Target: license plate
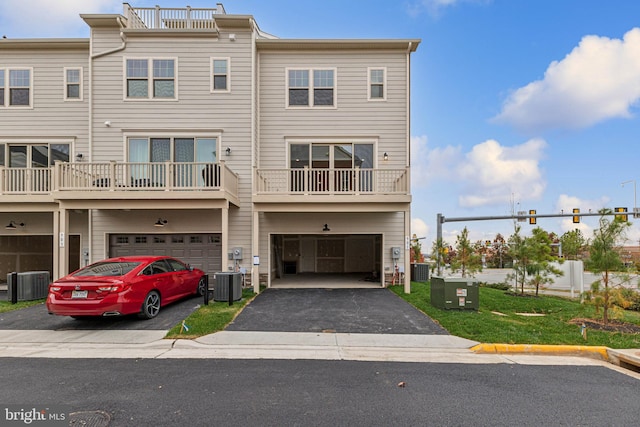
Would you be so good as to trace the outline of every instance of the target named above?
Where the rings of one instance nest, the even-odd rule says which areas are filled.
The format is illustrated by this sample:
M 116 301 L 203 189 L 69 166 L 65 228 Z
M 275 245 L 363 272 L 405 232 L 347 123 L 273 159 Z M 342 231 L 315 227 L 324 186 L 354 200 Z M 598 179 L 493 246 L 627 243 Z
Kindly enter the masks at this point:
M 86 299 L 88 295 L 88 291 L 86 290 L 76 290 L 72 291 L 72 298 L 84 298 Z

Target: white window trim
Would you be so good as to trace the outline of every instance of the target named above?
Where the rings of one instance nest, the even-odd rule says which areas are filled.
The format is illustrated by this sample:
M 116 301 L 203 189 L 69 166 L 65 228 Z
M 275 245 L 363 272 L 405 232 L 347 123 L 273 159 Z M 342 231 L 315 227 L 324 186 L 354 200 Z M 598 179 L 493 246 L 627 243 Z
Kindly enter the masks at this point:
M 285 84 L 286 88 L 285 97 L 285 109 L 337 109 L 338 105 L 337 101 L 338 95 L 338 78 L 337 67 L 312 67 L 314 68 L 306 67 L 289 67 L 285 69 Z M 305 106 L 303 105 L 295 105 L 293 106 L 289 105 L 289 71 L 309 71 L 309 104 Z M 327 70 L 333 70 L 333 88 L 334 92 L 333 101 L 333 105 L 321 105 L 317 106 L 313 105 L 314 78 L 312 73 L 315 71 L 324 71 Z
M 387 101 L 387 67 L 367 67 L 367 78 L 368 84 L 367 88 L 368 94 L 368 101 L 376 102 Z M 371 89 L 372 85 L 371 76 L 371 70 L 383 70 L 383 94 L 382 98 L 373 98 L 371 95 Z
M 174 102 L 179 100 L 178 91 L 178 72 L 179 66 L 177 57 L 123 57 L 123 100 L 130 102 L 143 102 L 147 101 L 162 102 Z M 156 97 L 153 96 L 153 60 L 174 60 L 174 98 Z M 127 83 L 128 79 L 127 72 L 127 60 L 148 60 L 148 73 L 147 77 L 148 87 L 147 91 L 148 96 L 144 98 L 140 97 L 127 97 Z
M 63 91 L 64 101 L 72 101 L 70 102 L 79 101 L 83 101 L 83 82 L 84 78 L 83 71 L 83 67 L 63 67 L 64 80 Z M 79 70 L 80 76 L 78 84 L 79 84 L 79 98 L 69 98 L 67 94 L 68 94 L 67 88 L 69 83 L 67 80 L 67 70 Z M 72 85 L 76 83 L 71 83 Z
M 231 57 L 210 57 L 210 93 L 227 93 L 231 92 Z M 214 89 L 214 66 L 213 64 L 214 60 L 226 60 L 227 64 L 227 74 L 226 72 L 227 80 L 227 89 Z
M 33 67 L 8 67 L 3 69 L 5 73 L 4 88 L 5 93 L 4 104 L 0 106 L 0 108 L 23 109 L 33 109 L 34 84 Z M 10 88 L 9 84 L 10 80 L 10 71 L 15 71 L 18 70 L 29 70 L 29 105 L 10 105 Z

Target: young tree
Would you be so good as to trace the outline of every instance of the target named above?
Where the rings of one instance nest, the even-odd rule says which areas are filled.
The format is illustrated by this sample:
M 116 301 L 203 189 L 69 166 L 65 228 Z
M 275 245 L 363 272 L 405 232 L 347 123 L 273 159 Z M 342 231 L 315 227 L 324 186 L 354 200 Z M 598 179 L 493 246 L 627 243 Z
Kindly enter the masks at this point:
M 462 277 L 472 276 L 477 272 L 482 270 L 482 264 L 480 255 L 475 251 L 469 239 L 466 226 L 461 233 L 456 239 L 455 253 L 451 261 L 451 268 L 453 272 L 461 271 Z
M 526 272 L 527 261 L 527 256 L 525 248 L 526 240 L 520 233 L 522 227 L 518 224 L 514 224 L 514 233 L 508 239 L 508 253 L 513 261 L 513 274 L 507 275 L 507 280 L 514 280 L 514 292 L 517 292 L 519 286 L 523 295 L 524 293 L 524 287 Z
M 598 229 L 594 230 L 594 235 L 589 246 L 589 257 L 585 262 L 585 267 L 594 273 L 600 274 L 601 278 L 592 284 L 591 291 L 587 292 L 587 300 L 595 304 L 597 308 L 602 307 L 603 311 L 603 321 L 606 325 L 609 321 L 609 310 L 617 306 L 626 306 L 621 284 L 629 279 L 623 275 L 617 278 L 613 272 L 624 272 L 626 268 L 620 256 L 621 247 L 626 237 L 626 231 L 632 225 L 622 217 L 617 215 L 612 220 L 610 217 L 612 213 L 611 209 L 602 209 Z
M 546 285 L 554 282 L 553 276 L 559 276 L 564 275 L 562 271 L 555 267 L 552 263 L 559 259 L 552 254 L 552 236 L 541 228 L 537 227 L 532 230 L 532 236 L 526 239 L 524 247 L 526 254 L 527 263 L 525 270 L 530 278 L 528 284 L 535 287 L 535 295 L 538 296 L 540 288 Z
M 411 241 L 411 258 L 412 262 L 416 263 L 420 263 L 424 262 L 424 257 L 422 253 L 422 246 L 419 240 L 419 238 L 417 238 L 416 234 L 413 234 Z
M 565 258 L 568 259 L 577 260 L 583 249 L 587 243 L 582 233 L 579 229 L 575 229 L 570 231 L 565 232 L 560 238 L 560 242 L 562 246 L 562 251 Z

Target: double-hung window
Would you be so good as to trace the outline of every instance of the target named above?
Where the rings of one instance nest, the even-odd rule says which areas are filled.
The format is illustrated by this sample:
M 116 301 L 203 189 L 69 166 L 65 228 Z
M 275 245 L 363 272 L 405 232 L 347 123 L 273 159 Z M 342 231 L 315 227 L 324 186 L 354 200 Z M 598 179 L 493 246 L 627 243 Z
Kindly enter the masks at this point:
M 176 59 L 126 59 L 126 99 L 176 99 Z
M 23 69 L 0 69 L 0 106 L 19 107 L 32 107 L 32 68 L 25 68 Z
M 64 68 L 64 75 L 65 81 L 64 86 L 65 88 L 64 99 L 68 101 L 73 100 L 82 100 L 82 68 Z
M 288 94 L 287 107 L 336 107 L 336 92 L 335 69 L 289 69 L 287 72 L 287 90 Z
M 386 68 L 368 68 L 369 86 L 369 100 L 373 101 L 376 100 L 386 100 Z
M 211 58 L 211 92 L 230 92 L 230 62 L 229 58 Z

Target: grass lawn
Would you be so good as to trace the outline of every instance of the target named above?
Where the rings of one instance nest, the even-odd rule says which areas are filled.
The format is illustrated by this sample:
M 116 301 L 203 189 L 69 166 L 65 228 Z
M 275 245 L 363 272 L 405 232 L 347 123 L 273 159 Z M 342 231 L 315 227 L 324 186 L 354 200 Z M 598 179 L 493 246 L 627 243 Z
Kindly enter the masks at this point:
M 38 299 L 40 300 L 26 301 L 21 301 L 13 304 L 9 301 L 0 301 L 0 313 L 8 312 L 9 311 L 16 310 L 44 303 L 46 299 Z
M 228 302 L 210 301 L 208 305 L 203 305 L 184 320 L 184 324 L 188 327 L 188 331 L 183 329 L 181 324 L 175 326 L 167 333 L 166 338 L 181 338 L 192 339 L 223 330 L 235 317 L 246 304 L 256 296 L 252 288 L 244 288 L 241 301 L 234 301 L 230 307 Z
M 412 282 L 410 295 L 404 294 L 402 285 L 389 288 L 395 293 L 435 320 L 453 335 L 484 343 L 527 344 L 555 344 L 605 346 L 612 348 L 640 348 L 640 334 L 625 334 L 617 332 L 607 332 L 587 329 L 587 341 L 582 338 L 579 325 L 568 323 L 573 318 L 601 318 L 595 312 L 595 308 L 566 298 L 553 296 L 523 297 L 509 295 L 504 291 L 480 286 L 479 311 L 443 310 L 432 306 L 430 300 L 430 284 Z M 640 324 L 640 312 L 625 311 L 622 321 Z M 527 317 L 515 313 L 536 313 L 545 315 L 538 317 Z

